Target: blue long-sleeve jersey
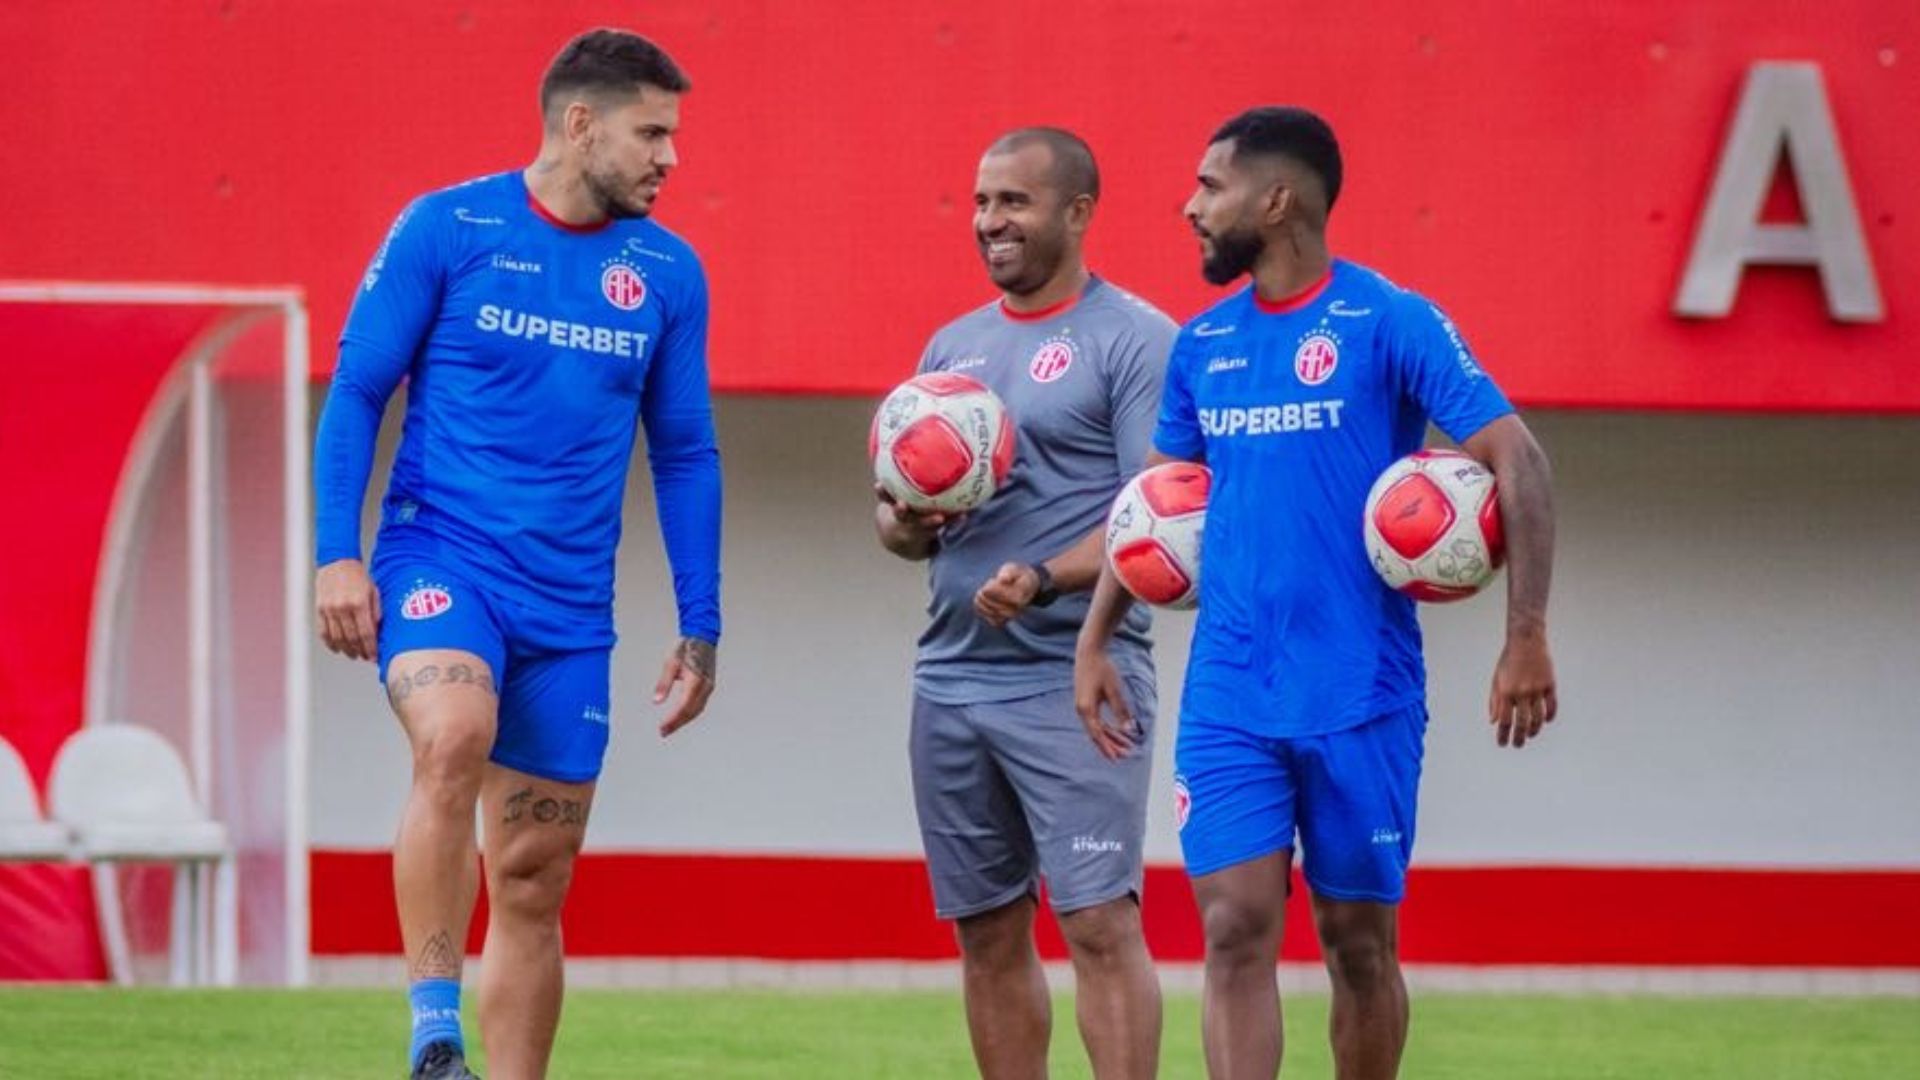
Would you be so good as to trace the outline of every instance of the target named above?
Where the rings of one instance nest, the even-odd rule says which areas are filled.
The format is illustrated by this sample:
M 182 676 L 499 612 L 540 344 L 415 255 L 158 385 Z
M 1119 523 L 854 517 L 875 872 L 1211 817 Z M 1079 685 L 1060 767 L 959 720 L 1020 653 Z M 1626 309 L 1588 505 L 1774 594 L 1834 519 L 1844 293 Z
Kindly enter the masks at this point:
M 581 647 L 611 642 L 614 565 L 628 468 L 637 431 L 643 426 L 683 635 L 718 642 L 721 485 L 706 366 L 708 299 L 703 269 L 689 244 L 650 219 L 618 220 L 594 229 L 573 228 L 546 215 L 515 172 L 486 177 L 419 198 L 400 215 L 368 269 L 342 334 L 338 367 L 319 426 L 316 451 L 317 562 L 360 557 L 360 512 L 382 412 L 402 377 L 410 379 L 403 434 L 385 498 L 373 562 L 415 554 L 453 561 L 497 597 L 577 625 Z

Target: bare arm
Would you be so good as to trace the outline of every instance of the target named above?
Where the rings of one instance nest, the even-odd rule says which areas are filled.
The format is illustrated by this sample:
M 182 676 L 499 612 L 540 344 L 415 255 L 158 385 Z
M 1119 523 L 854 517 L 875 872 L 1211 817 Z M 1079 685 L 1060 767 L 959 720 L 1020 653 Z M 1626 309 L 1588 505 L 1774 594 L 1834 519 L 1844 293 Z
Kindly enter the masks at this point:
M 875 514 L 877 536 L 882 546 L 891 553 L 910 561 L 922 561 L 931 557 L 938 549 L 939 532 L 948 524 L 958 520 L 961 515 L 917 511 L 897 501 L 881 485 L 875 485 L 878 501 Z
M 1522 746 L 1557 715 L 1556 683 L 1547 638 L 1546 612 L 1552 572 L 1554 532 L 1550 466 L 1544 452 L 1519 417 L 1510 414 L 1487 425 L 1465 442 L 1464 449 L 1493 470 L 1498 486 L 1503 528 L 1509 563 L 1506 641 L 1494 673 L 1488 716 L 1497 729 L 1499 745 Z
M 1108 652 L 1111 639 L 1135 602 L 1102 556 L 1096 561 L 1099 570 L 1088 612 L 1077 640 L 1075 663 L 1075 707 L 1093 743 L 1104 756 L 1117 760 L 1137 745 L 1141 732 L 1133 717 L 1122 682 Z M 1148 468 L 1177 459 L 1151 448 L 1143 463 Z M 1111 720 L 1103 716 L 1103 704 Z
M 976 592 L 973 605 L 980 617 L 995 627 L 1003 626 L 1034 601 L 1042 590 L 1041 567 L 1046 574 L 1054 591 L 1060 594 L 1083 592 L 1093 588 L 1098 579 L 1104 559 L 1105 521 L 1092 529 L 1071 547 L 1038 565 L 1015 562 L 1004 563 Z

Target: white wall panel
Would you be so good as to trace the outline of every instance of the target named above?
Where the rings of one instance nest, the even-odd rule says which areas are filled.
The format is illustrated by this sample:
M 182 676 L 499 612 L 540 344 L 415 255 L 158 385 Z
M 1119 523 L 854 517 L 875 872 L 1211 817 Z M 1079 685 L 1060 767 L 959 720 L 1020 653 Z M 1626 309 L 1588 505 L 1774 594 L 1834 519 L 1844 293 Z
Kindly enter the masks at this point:
M 1500 640 L 1503 593 L 1426 613 L 1433 716 L 1418 857 L 1425 863 L 1485 862 L 1920 865 L 1920 521 L 1912 463 L 1920 459 L 1920 421 L 1539 413 L 1530 418 L 1556 462 L 1561 542 L 1551 616 L 1564 717 L 1547 738 L 1519 753 L 1494 747 L 1484 718 L 1488 680 Z M 697 725 L 662 742 L 648 697 L 674 623 L 644 465 L 636 463 L 621 559 L 613 743 L 589 838 L 590 847 L 895 855 L 918 851 L 904 758 L 909 668 L 924 605 L 923 569 L 885 555 L 872 538 L 863 441 L 871 403 L 864 400 L 725 397 L 718 410 L 726 472 L 725 615 L 720 691 Z M 315 845 L 377 848 L 389 842 L 407 779 L 406 749 L 367 667 L 323 656 L 316 670 Z M 1151 859 L 1177 861 L 1169 798 L 1174 707 L 1191 616 L 1170 615 L 1158 625 L 1164 703 L 1149 847 Z

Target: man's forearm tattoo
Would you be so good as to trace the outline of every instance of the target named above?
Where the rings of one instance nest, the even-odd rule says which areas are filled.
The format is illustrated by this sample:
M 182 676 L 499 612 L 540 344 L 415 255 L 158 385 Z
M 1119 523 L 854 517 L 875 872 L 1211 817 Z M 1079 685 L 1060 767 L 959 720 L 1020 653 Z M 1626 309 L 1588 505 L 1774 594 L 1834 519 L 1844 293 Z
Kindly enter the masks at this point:
M 429 664 L 413 669 L 393 672 L 387 687 L 390 701 L 397 705 L 418 691 L 442 682 L 449 684 L 463 683 L 477 686 L 490 694 L 497 694 L 494 681 L 489 671 L 463 662 L 449 665 L 443 670 L 439 665 Z
M 715 645 L 701 639 L 688 637 L 681 640 L 680 657 L 685 667 L 708 682 L 715 681 L 717 669 L 717 651 Z
M 533 787 L 525 787 L 507 797 L 502 820 L 504 824 L 514 824 L 530 818 L 536 823 L 569 826 L 584 826 L 588 820 L 589 804 L 586 800 L 562 799 L 546 796 L 537 797 Z
M 415 980 L 432 978 L 441 979 L 458 979 L 461 971 L 461 955 L 453 947 L 448 931 L 442 930 L 431 937 L 422 948 L 411 968 L 411 977 Z

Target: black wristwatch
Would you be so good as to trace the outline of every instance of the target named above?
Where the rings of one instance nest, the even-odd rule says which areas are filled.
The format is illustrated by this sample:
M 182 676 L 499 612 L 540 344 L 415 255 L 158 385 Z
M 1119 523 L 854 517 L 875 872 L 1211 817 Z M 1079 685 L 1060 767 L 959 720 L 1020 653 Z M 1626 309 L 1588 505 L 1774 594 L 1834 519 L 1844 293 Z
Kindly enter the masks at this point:
M 1053 576 L 1044 562 L 1030 564 L 1029 568 L 1034 572 L 1038 581 L 1038 587 L 1028 606 L 1035 607 L 1047 607 L 1059 599 L 1060 593 L 1054 584 Z

